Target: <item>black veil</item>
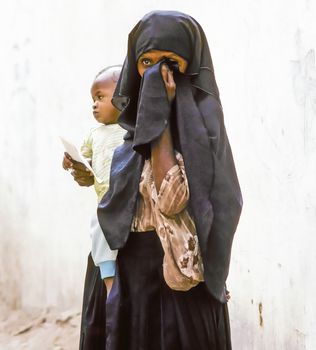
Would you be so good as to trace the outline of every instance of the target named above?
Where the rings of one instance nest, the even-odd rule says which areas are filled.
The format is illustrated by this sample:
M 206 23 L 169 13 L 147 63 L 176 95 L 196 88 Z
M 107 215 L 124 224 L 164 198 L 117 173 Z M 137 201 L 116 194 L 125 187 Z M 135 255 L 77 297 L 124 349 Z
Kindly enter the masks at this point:
M 139 182 L 145 157 L 151 141 L 159 136 L 170 121 L 177 132 L 177 146 L 183 155 L 190 191 L 190 197 L 188 209 L 195 222 L 203 260 L 205 281 L 211 294 L 222 302 L 226 302 L 225 283 L 228 274 L 232 242 L 242 207 L 242 199 L 231 150 L 225 129 L 223 115 L 211 57 L 205 34 L 199 24 L 191 17 L 182 13 L 171 11 L 155 11 L 148 14 L 137 24 L 129 35 L 128 44 L 128 51 L 112 102 L 122 112 L 119 119 L 119 124 L 128 131 L 124 144 L 117 148 L 113 156 L 109 189 L 99 205 L 98 216 L 101 227 L 111 248 L 118 249 L 123 247 L 128 238 L 137 199 Z M 186 59 L 188 64 L 185 74 L 177 73 L 173 75 L 177 86 L 175 103 L 172 107 L 167 99 L 163 81 L 160 72 L 160 63 L 146 70 L 142 80 L 137 71 L 137 59 L 143 53 L 152 49 L 171 51 Z

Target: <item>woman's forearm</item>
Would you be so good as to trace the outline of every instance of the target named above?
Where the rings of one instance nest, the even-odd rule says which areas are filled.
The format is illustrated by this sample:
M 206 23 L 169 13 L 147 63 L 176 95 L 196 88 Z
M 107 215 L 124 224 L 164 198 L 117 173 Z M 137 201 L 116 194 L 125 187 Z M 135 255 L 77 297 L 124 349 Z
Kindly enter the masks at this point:
M 173 166 L 177 164 L 173 146 L 172 138 L 170 128 L 168 125 L 167 127 L 158 139 L 152 142 L 151 147 L 151 161 L 154 181 L 156 188 L 157 192 L 159 192 L 162 182 L 166 174 Z

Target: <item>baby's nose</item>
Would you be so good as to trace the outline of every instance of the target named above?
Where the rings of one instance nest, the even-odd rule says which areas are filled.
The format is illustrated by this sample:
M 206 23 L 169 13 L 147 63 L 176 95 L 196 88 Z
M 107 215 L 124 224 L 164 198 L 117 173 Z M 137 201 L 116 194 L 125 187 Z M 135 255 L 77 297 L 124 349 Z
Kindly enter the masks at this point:
M 95 101 L 92 106 L 93 109 L 96 109 L 97 107 L 97 101 Z

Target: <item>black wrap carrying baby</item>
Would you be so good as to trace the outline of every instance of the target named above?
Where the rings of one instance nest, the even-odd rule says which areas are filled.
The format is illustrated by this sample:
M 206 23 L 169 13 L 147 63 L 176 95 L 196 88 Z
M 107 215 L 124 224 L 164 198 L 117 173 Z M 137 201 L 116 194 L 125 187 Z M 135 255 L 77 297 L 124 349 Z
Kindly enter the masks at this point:
M 175 145 L 183 155 L 190 192 L 190 197 L 188 209 L 196 225 L 203 260 L 205 282 L 212 295 L 221 302 L 226 302 L 225 283 L 228 274 L 232 242 L 242 207 L 242 199 L 231 151 L 224 124 L 223 115 L 208 45 L 203 30 L 195 20 L 184 14 L 177 12 L 156 11 L 147 15 L 140 21 L 129 35 L 128 52 L 113 100 L 114 105 L 123 110 L 118 123 L 128 131 L 123 145 L 116 149 L 112 162 L 109 190 L 100 203 L 98 210 L 99 223 L 112 250 L 122 248 L 128 239 L 136 204 L 144 158 L 149 152 L 149 143 L 161 134 L 170 119 Z M 153 49 L 174 52 L 187 60 L 188 66 L 185 74 L 175 72 L 174 77 L 176 84 L 176 96 L 173 108 L 170 106 L 160 71 L 161 62 L 145 71 L 142 81 L 137 71 L 137 59 L 143 53 Z

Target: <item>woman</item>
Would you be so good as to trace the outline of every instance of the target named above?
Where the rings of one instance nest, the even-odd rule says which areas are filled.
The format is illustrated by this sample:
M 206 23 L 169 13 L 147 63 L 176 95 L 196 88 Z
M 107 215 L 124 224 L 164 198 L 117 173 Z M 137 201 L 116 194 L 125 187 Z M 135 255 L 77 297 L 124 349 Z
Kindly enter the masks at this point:
M 225 282 L 228 274 L 231 246 L 241 211 L 242 199 L 231 152 L 224 125 L 222 110 L 207 41 L 200 25 L 190 16 L 177 12 L 156 11 L 146 15 L 135 27 L 129 35 L 127 55 L 113 100 L 114 105 L 123 111 L 119 119 L 120 125 L 128 131 L 124 144 L 115 151 L 111 169 L 110 190 L 101 202 L 98 211 L 100 225 L 112 249 L 119 249 L 116 276 L 107 303 L 107 349 L 171 349 L 231 349 Z

